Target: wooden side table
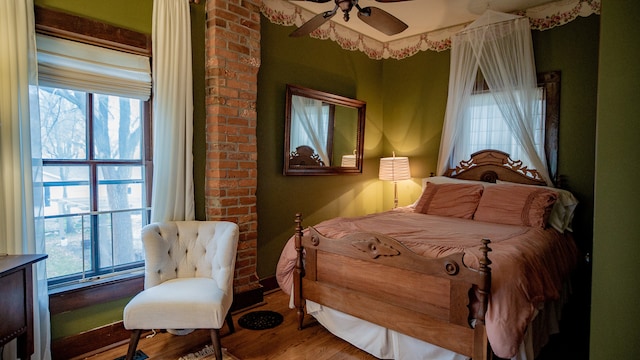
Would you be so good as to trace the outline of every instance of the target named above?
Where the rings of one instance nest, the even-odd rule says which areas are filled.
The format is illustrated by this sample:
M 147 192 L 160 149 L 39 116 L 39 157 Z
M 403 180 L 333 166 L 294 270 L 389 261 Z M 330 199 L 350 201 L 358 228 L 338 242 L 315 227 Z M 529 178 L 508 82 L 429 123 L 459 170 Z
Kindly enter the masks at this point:
M 32 255 L 8 255 L 0 256 L 0 346 L 3 346 L 17 337 L 18 357 L 22 359 L 28 359 L 34 351 L 33 324 L 33 297 L 32 264 L 47 258 L 47 254 L 36 254 Z

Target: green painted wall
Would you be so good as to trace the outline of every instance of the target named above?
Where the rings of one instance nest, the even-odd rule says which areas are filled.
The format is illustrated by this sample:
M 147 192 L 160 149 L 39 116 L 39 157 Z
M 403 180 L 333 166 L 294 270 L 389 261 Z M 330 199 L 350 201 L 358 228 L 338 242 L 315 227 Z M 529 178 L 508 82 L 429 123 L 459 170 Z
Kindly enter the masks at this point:
M 581 204 L 576 213 L 575 234 L 586 250 L 591 251 L 593 204 L 593 188 L 595 145 L 595 129 L 597 85 L 599 16 L 593 16 L 586 18 L 580 18 L 571 23 L 544 32 L 532 31 L 537 71 L 561 70 L 561 94 L 559 142 L 559 171 L 566 181 L 565 186 L 575 193 Z M 402 191 L 399 183 L 400 205 L 409 203 L 420 194 L 419 179 L 436 171 L 442 126 L 446 107 L 449 72 L 450 51 L 440 53 L 428 51 L 419 53 L 409 58 L 398 61 L 390 59 L 384 61 L 384 154 L 389 157 L 392 151 L 410 157 L 414 186 L 405 184 L 406 191 Z M 385 206 L 392 204 L 391 184 L 384 196 Z
M 104 22 L 109 24 L 126 28 L 147 34 L 151 34 L 152 30 L 152 16 L 153 0 L 89 0 L 34 0 L 35 5 L 61 10 L 69 13 Z
M 564 186 L 571 190 L 580 201 L 574 220 L 574 236 L 583 252 L 592 252 L 594 166 L 595 162 L 596 115 L 599 27 L 599 16 L 578 19 L 568 24 L 549 31 L 532 31 L 537 71 L 561 70 L 561 91 L 559 145 L 559 171 L 565 180 Z M 419 196 L 418 179 L 436 171 L 441 132 L 446 107 L 449 72 L 450 51 L 440 53 L 424 52 L 400 61 L 384 60 L 384 153 L 389 156 L 392 150 L 410 157 L 413 179 L 398 196 L 409 196 L 405 203 Z M 591 268 L 582 263 L 575 273 L 573 281 L 575 300 L 571 302 L 572 309 L 566 312 L 565 317 L 572 320 L 571 324 L 563 325 L 563 330 L 576 331 L 576 337 L 581 339 L 588 335 L 591 283 Z M 392 187 L 387 185 L 384 197 L 385 204 L 390 204 Z M 584 345 L 580 344 L 581 354 L 585 353 Z
M 561 92 L 558 167 L 559 174 L 563 177 L 564 186 L 573 192 L 580 202 L 575 214 L 574 223 L 574 235 L 584 253 L 592 250 L 594 168 L 595 158 L 595 140 L 599 31 L 600 16 L 591 16 L 587 18 L 579 18 L 569 24 L 547 31 L 533 31 L 533 37 L 537 71 L 561 70 Z
M 640 188 L 637 183 L 640 176 L 640 166 L 638 161 L 640 129 L 640 68 L 638 59 L 640 55 L 640 30 L 637 25 L 637 15 L 640 11 L 640 3 L 636 1 L 603 1 L 601 21 L 600 63 L 598 80 L 597 125 L 595 188 L 593 271 L 590 358 L 595 360 L 616 359 L 640 359 L 640 310 L 638 306 L 640 295 L 638 254 L 640 254 Z
M 101 1 L 71 0 L 35 0 L 35 5 L 51 8 L 97 20 L 117 26 L 148 34 L 152 33 L 152 18 L 153 0 L 105 0 Z M 204 2 L 200 4 L 191 4 L 193 54 L 194 92 L 194 153 L 201 155 L 194 158 L 194 171 L 195 195 L 197 199 L 204 199 L 204 159 L 205 139 L 204 127 L 205 121 L 204 88 L 204 43 L 205 11 Z M 92 306 L 61 314 L 53 315 L 51 321 L 52 340 L 75 334 L 108 324 L 122 320 L 122 310 L 131 298 L 126 298 Z M 197 204 L 196 215 L 197 219 L 204 219 L 204 200 L 199 200 Z
M 194 88 L 194 153 L 203 155 L 194 157 L 194 180 L 195 198 L 201 200 L 196 202 L 196 219 L 205 220 L 204 184 L 206 160 L 204 154 L 206 150 L 205 125 L 206 121 L 205 116 L 206 112 L 205 105 L 205 53 L 204 49 L 205 39 L 205 2 L 203 1 L 199 4 L 192 3 L 190 6 L 191 12 Z M 90 1 L 84 0 L 35 0 L 35 5 L 51 8 L 133 30 L 147 34 L 152 34 L 152 22 L 153 0 L 94 0 Z
M 402 60 L 388 59 L 384 61 L 384 124 L 383 149 L 385 157 L 392 156 L 392 151 L 398 156 L 408 156 L 410 161 L 412 180 L 403 181 L 398 183 L 399 206 L 411 204 L 421 195 L 421 179 L 427 177 L 436 171 L 440 141 L 446 106 L 449 74 L 450 51 L 437 52 L 427 51 Z M 391 208 L 393 204 L 393 185 L 390 181 L 383 184 L 385 190 L 383 196 L 385 208 Z
M 381 210 L 380 185 L 377 179 L 377 160 L 382 150 L 382 122 L 383 116 L 382 63 L 370 59 L 360 52 L 342 50 L 336 43 L 308 38 L 291 38 L 287 36 L 294 28 L 273 24 L 263 16 L 261 20 L 261 65 L 258 76 L 257 128 L 258 140 L 258 257 L 257 270 L 260 278 L 274 275 L 277 261 L 285 242 L 293 233 L 294 217 L 297 212 L 303 213 L 305 224 L 309 225 L 334 216 L 354 216 Z M 361 100 L 367 103 L 366 114 L 363 174 L 327 176 L 283 176 L 285 97 L 285 89 L 287 83 L 311 88 Z
M 342 50 L 333 42 L 308 38 L 291 39 L 287 36 L 291 29 L 273 24 L 262 18 L 262 64 L 259 76 L 258 123 L 258 205 L 259 227 L 258 252 L 258 276 L 263 278 L 274 274 L 280 250 L 291 235 L 293 215 L 300 210 L 307 217 L 306 225 L 331 217 L 354 215 L 391 208 L 393 203 L 393 184 L 376 180 L 379 156 L 410 156 L 413 179 L 398 184 L 400 206 L 412 203 L 420 194 L 420 179 L 435 171 L 447 98 L 450 52 L 422 52 L 403 60 L 390 59 L 373 62 L 360 53 Z M 566 186 L 575 193 L 581 203 L 574 222 L 575 234 L 583 251 L 591 251 L 593 221 L 592 217 L 597 85 L 599 16 L 591 16 L 551 30 L 533 33 L 537 67 L 539 71 L 558 70 L 562 72 L 559 171 L 566 179 Z M 284 87 L 287 82 L 349 96 L 353 95 L 367 102 L 365 161 L 364 175 L 359 176 L 315 177 L 285 177 L 281 176 L 284 108 Z M 367 203 L 351 201 L 366 197 Z
M 73 335 L 122 320 L 123 310 L 126 305 L 131 299 L 131 297 L 94 305 L 55 315 L 51 317 L 51 338 L 55 340 L 61 338 L 68 336 Z
M 273 275 L 281 249 L 293 231 L 293 217 L 296 212 L 303 212 L 306 225 L 336 216 L 351 216 L 380 211 L 392 207 L 393 184 L 377 181 L 378 159 L 395 151 L 398 156 L 410 156 L 414 179 L 398 183 L 400 205 L 410 204 L 420 194 L 420 179 L 435 171 L 448 86 L 449 52 L 421 52 L 407 59 L 373 61 L 360 52 L 343 50 L 332 41 L 307 38 L 290 39 L 287 34 L 294 29 L 273 24 L 262 17 L 262 54 L 258 86 L 258 260 L 257 269 L 260 279 Z M 560 149 L 560 173 L 567 176 L 569 188 L 580 198 L 581 206 L 576 216 L 576 234 L 589 250 L 591 241 L 595 148 L 595 111 L 597 85 L 599 17 L 591 16 L 551 30 L 533 33 L 537 67 L 541 70 L 562 70 Z M 356 98 L 368 102 L 365 135 L 365 161 L 363 174 L 338 176 L 283 176 L 284 116 L 285 86 L 287 82 Z M 194 177 L 196 192 L 196 218 L 204 219 L 205 110 L 204 105 L 204 5 L 192 5 L 192 19 L 194 51 L 194 91 L 196 95 L 194 121 Z M 131 2 L 125 0 L 109 1 L 36 0 L 36 4 L 60 9 L 144 32 L 151 33 L 151 0 Z M 55 338 L 74 334 L 121 319 L 121 310 L 128 299 L 124 299 L 52 317 L 52 332 Z M 137 14 L 132 17 L 131 8 L 137 9 Z
M 152 16 L 153 0 L 139 0 L 135 1 L 125 0 L 92 1 L 80 0 L 34 0 L 35 5 L 54 9 L 96 20 L 148 34 L 152 31 Z M 100 304 L 57 315 L 51 316 L 51 326 L 52 340 L 75 334 L 108 324 L 122 320 L 122 310 L 130 298 L 126 298 L 108 303 Z
M 356 109 L 342 106 L 335 106 L 335 111 L 334 118 L 340 120 L 334 121 L 333 130 L 333 144 L 331 164 L 335 166 L 341 166 L 343 155 L 351 155 L 357 149 L 353 146 L 357 142 L 358 128 L 358 110 Z

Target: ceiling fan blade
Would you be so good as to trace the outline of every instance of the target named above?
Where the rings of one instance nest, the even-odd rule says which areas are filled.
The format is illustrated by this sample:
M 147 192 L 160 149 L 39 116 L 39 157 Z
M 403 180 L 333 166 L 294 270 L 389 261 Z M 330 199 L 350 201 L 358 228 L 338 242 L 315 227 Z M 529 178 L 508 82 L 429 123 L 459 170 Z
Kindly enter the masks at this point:
M 408 28 L 408 25 L 396 17 L 385 11 L 376 7 L 366 7 L 359 10 L 358 13 L 358 18 L 367 24 L 376 29 L 389 36 L 397 34 Z M 385 2 L 390 2 L 389 0 Z
M 333 17 L 336 13 L 335 9 L 332 11 L 327 11 L 316 15 L 298 28 L 289 35 L 291 37 L 298 37 L 306 35 L 313 31 L 322 25 Z

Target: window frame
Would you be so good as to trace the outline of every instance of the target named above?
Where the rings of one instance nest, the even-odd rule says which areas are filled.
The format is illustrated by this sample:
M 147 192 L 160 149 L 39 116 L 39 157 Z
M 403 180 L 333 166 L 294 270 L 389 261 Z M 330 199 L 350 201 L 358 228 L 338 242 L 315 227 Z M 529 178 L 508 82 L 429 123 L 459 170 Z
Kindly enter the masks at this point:
M 86 126 L 85 135 L 87 140 L 86 147 L 85 159 L 42 159 L 43 166 L 86 166 L 89 171 L 89 177 L 85 184 L 89 187 L 89 211 L 85 213 L 68 215 L 57 215 L 50 218 L 63 218 L 77 216 L 88 216 L 90 220 L 88 226 L 91 230 L 92 240 L 97 236 L 99 241 L 99 216 L 105 214 L 130 211 L 138 211 L 145 212 L 145 219 L 150 219 L 151 193 L 152 163 L 146 159 L 152 155 L 151 147 L 147 145 L 150 141 L 151 115 L 151 101 L 141 101 L 143 116 L 141 120 L 142 127 L 141 136 L 141 159 L 100 159 L 95 156 L 94 123 L 95 110 L 93 106 L 96 94 L 85 92 L 86 100 L 85 116 Z M 119 183 L 136 183 L 131 181 L 121 180 L 100 180 L 98 174 L 100 166 L 117 166 L 119 165 L 134 165 L 144 168 L 142 181 L 146 184 L 144 198 L 144 204 L 139 208 L 121 210 L 105 211 L 98 208 L 99 189 L 100 185 Z M 67 286 L 67 284 L 85 280 L 85 273 L 88 275 L 87 279 L 94 279 L 101 276 L 119 276 L 121 272 L 132 270 L 142 270 L 145 261 L 137 261 L 112 267 L 113 271 L 100 266 L 100 257 L 97 250 L 97 244 L 92 242 L 92 250 L 90 254 L 91 264 L 94 264 L 94 268 L 85 272 L 71 274 L 48 279 L 49 287 Z M 45 190 L 50 186 L 70 185 L 69 182 L 54 183 L 46 182 Z
M 66 39 L 104 47 L 112 49 L 151 57 L 151 36 L 146 34 L 59 11 L 38 6 L 34 6 L 36 32 Z M 111 301 L 134 295 L 143 289 L 143 271 L 84 283 L 77 283 L 71 286 L 49 289 L 50 299 L 50 310 L 52 315 L 102 302 Z M 149 140 L 144 142 L 142 151 L 145 152 L 145 167 L 150 170 L 145 172 L 145 181 L 149 184 L 146 189 L 148 202 L 151 198 L 151 189 L 153 156 L 152 149 L 153 143 L 152 134 L 152 121 L 144 129 L 144 138 Z M 145 103 L 145 112 L 152 120 L 152 98 Z
M 544 139 L 544 149 L 550 178 L 555 185 L 559 186 L 561 180 L 558 173 L 559 124 L 560 110 L 560 95 L 561 75 L 561 71 L 547 71 L 537 73 L 537 86 L 543 89 L 545 102 L 545 115 L 544 124 L 545 128 Z M 489 91 L 488 86 L 479 73 L 479 78 L 475 87 L 476 91 Z

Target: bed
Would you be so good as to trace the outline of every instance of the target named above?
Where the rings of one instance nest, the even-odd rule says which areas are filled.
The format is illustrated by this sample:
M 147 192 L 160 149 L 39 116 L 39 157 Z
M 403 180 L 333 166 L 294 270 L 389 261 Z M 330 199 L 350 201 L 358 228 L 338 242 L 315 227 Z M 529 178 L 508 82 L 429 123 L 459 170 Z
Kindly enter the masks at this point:
M 487 359 L 495 355 L 501 358 L 532 359 L 550 333 L 556 331 L 559 312 L 566 297 L 568 277 L 578 261 L 578 252 L 571 234 L 571 221 L 577 201 L 569 191 L 546 187 L 535 170 L 523 167 L 521 162 L 510 159 L 508 154 L 493 150 L 477 152 L 443 176 L 426 179 L 422 196 L 411 206 L 353 218 L 331 219 L 304 229 L 301 215 L 297 214 L 295 234 L 284 247 L 278 264 L 277 279 L 282 290 L 291 295 L 292 303 L 298 314 L 299 328 L 304 327 L 305 311 L 333 333 L 379 358 L 410 359 Z

